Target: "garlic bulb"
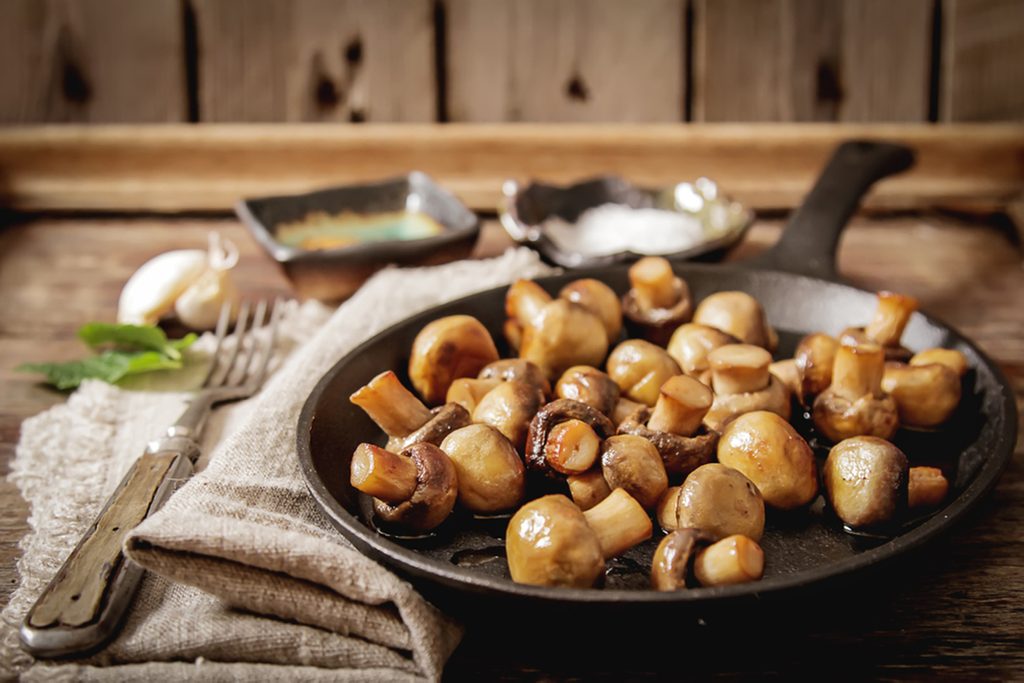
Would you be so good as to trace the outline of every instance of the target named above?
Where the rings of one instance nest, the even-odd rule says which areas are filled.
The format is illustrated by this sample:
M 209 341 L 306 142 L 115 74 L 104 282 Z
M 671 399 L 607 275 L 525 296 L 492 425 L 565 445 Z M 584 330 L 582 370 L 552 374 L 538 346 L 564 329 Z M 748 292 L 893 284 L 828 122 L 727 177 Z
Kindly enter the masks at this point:
M 215 325 L 223 302 L 237 302 L 238 294 L 229 272 L 238 262 L 238 251 L 234 244 L 212 232 L 209 239 L 209 250 L 176 250 L 159 255 L 147 262 L 135 272 L 122 289 L 118 307 L 118 322 L 134 324 L 156 324 L 160 318 L 174 310 L 183 324 L 194 329 L 208 329 Z

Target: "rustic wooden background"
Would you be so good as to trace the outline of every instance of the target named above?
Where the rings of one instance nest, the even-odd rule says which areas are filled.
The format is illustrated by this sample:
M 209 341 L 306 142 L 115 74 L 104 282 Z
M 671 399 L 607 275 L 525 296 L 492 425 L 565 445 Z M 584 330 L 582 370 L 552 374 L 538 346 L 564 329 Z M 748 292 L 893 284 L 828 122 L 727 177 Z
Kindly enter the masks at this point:
M 0 124 L 55 122 L 134 122 L 339 121 L 343 122 L 518 121 L 1024 121 L 1024 0 L 401 0 L 0 0 Z

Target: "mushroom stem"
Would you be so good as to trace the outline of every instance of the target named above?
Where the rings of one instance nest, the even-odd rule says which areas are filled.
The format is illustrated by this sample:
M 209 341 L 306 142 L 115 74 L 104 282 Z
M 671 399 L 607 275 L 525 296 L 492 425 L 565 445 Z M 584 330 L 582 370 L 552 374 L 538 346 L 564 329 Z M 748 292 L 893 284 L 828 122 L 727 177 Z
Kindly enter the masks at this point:
M 650 537 L 653 530 L 652 522 L 641 505 L 623 489 L 619 488 L 612 491 L 608 497 L 584 513 L 587 522 L 597 535 L 605 559 L 616 556 Z
M 908 506 L 911 508 L 932 507 L 936 506 L 944 500 L 948 492 L 949 483 L 939 468 L 919 466 L 909 468 L 908 489 Z
M 592 428 L 587 423 L 577 419 L 571 419 L 554 426 L 550 431 L 545 447 L 545 458 L 553 469 L 568 475 L 580 474 L 590 469 L 596 460 L 600 449 L 600 439 Z
M 601 470 L 596 469 L 577 475 L 568 476 L 567 483 L 573 500 L 580 509 L 584 511 L 591 509 L 610 495 L 611 489 L 605 479 Z
M 646 257 L 637 261 L 629 270 L 629 278 L 638 303 L 642 309 L 647 310 L 658 308 L 670 308 L 679 300 L 679 294 L 676 284 L 676 279 L 670 263 L 666 259 L 659 257 Z
M 396 504 L 407 500 L 413 495 L 417 481 L 417 468 L 411 458 L 398 454 L 368 443 L 362 443 L 355 450 L 351 461 L 350 480 L 353 487 L 362 492 L 391 504 Z
M 764 553 L 760 546 L 754 541 L 744 535 L 733 535 L 719 541 L 698 553 L 693 566 L 694 575 L 702 586 L 721 586 L 758 580 L 763 576 L 764 564 Z
M 881 385 L 884 372 L 885 356 L 882 348 L 874 344 L 861 344 L 856 346 L 843 345 L 837 349 L 833 369 L 832 389 L 838 395 L 852 401 L 866 395 L 877 396 L 881 394 Z
M 865 328 L 865 334 L 867 338 L 882 346 L 895 346 L 899 345 L 902 334 L 911 316 L 918 306 L 918 302 L 915 297 L 884 291 L 878 293 L 878 304 L 873 318 Z
M 661 387 L 659 396 L 647 425 L 652 431 L 672 433 L 687 436 L 693 435 L 699 428 L 704 417 L 713 403 L 713 394 L 710 388 L 697 380 L 685 375 L 670 377 Z
M 771 354 L 763 348 L 746 344 L 730 344 L 718 348 L 709 353 L 708 357 L 712 374 L 712 386 L 716 394 L 732 395 L 759 391 L 767 387 L 770 381 L 769 367 L 772 361 Z
M 449 388 L 446 397 L 446 403 L 456 403 L 464 407 L 468 412 L 472 413 L 479 401 L 490 391 L 502 382 L 498 379 L 487 379 L 459 378 L 454 381 Z
M 350 401 L 364 410 L 371 419 L 389 436 L 404 436 L 416 430 L 428 421 L 431 416 L 430 410 L 414 395 L 402 385 L 393 371 L 386 371 L 376 376 L 350 396 Z
M 517 321 L 521 326 L 528 326 L 532 324 L 546 304 L 552 301 L 552 297 L 539 285 L 530 280 L 521 279 L 516 281 L 509 287 L 506 297 L 506 314 Z

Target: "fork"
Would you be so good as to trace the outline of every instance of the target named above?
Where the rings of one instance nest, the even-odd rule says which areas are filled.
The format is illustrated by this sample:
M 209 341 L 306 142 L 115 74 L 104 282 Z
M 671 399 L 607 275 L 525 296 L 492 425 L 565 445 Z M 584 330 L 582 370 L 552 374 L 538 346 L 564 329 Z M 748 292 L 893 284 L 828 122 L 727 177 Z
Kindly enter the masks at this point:
M 26 616 L 20 631 L 22 648 L 36 657 L 68 657 L 96 651 L 116 634 L 145 572 L 123 555 L 123 542 L 129 531 L 158 509 L 192 474 L 200 452 L 199 439 L 212 406 L 246 398 L 257 392 L 265 379 L 275 345 L 278 325 L 285 306 L 279 298 L 271 308 L 265 299 L 257 302 L 249 325 L 250 303 L 242 302 L 238 313 L 233 345 L 224 345 L 230 323 L 231 306 L 222 307 L 216 327 L 216 346 L 204 380 L 177 421 L 167 429 L 163 437 L 149 444 L 107 501 L 99 515 Z

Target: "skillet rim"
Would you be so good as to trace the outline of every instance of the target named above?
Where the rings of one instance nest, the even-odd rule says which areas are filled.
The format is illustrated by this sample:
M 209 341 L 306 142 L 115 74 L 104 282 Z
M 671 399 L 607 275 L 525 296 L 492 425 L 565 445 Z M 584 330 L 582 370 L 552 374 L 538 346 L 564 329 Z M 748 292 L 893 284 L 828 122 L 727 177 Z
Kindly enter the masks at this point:
M 328 490 L 313 462 L 310 435 L 320 397 L 351 358 L 363 353 L 415 317 L 426 316 L 440 308 L 458 307 L 472 300 L 508 289 L 506 284 L 469 294 L 412 314 L 382 330 L 344 355 L 320 378 L 304 404 L 297 425 L 297 455 L 307 489 L 338 531 L 363 553 L 417 581 L 429 582 L 465 593 L 505 598 L 526 597 L 543 603 L 556 604 L 567 602 L 600 605 L 681 603 L 699 605 L 781 594 L 820 586 L 864 572 L 905 555 L 951 529 L 992 490 L 1014 455 L 1018 424 L 1016 399 L 1005 373 L 983 350 L 957 329 L 936 317 L 918 310 L 918 315 L 974 352 L 998 384 L 1005 427 L 997 432 L 991 454 L 971 482 L 946 506 L 910 530 L 886 542 L 852 556 L 811 569 L 749 583 L 666 592 L 647 590 L 561 588 L 527 585 L 478 573 L 425 555 L 394 542 L 367 527 L 339 503 Z M 863 295 L 875 293 L 852 285 L 775 269 L 747 268 L 734 264 L 675 263 L 686 270 L 710 272 L 723 270 L 749 274 L 767 274 L 814 285 L 837 285 Z M 592 277 L 627 268 L 622 263 L 563 272 L 534 279 L 540 284 L 561 279 Z

